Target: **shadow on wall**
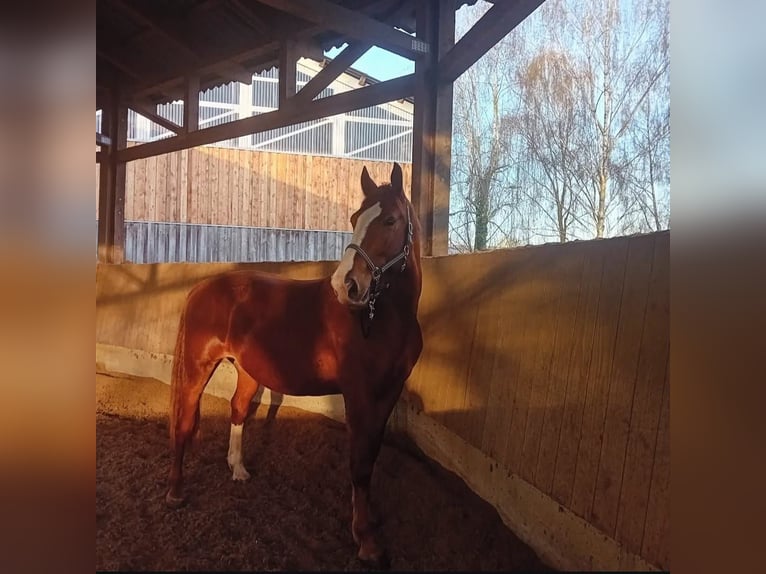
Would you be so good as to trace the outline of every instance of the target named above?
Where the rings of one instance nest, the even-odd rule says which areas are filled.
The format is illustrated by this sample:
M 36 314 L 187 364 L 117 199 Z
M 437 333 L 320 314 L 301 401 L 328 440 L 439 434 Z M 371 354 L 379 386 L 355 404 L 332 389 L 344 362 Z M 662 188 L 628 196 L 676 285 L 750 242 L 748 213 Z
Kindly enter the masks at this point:
M 417 402 L 424 413 L 637 553 L 641 553 L 648 535 L 664 541 L 668 526 L 663 492 L 665 476 L 654 457 L 664 446 L 668 348 L 668 232 L 644 236 L 505 250 L 476 254 L 424 259 L 424 284 L 419 315 L 424 335 L 424 351 L 406 387 L 405 400 Z M 245 264 L 123 266 L 99 269 L 97 307 L 108 309 L 108 318 L 97 319 L 97 341 L 168 354 L 173 352 L 178 317 L 187 292 L 201 279 L 225 270 L 249 268 L 277 272 L 297 279 L 330 275 L 335 263 Z M 649 561 L 665 566 L 662 546 L 649 549 Z M 142 309 L 143 321 L 136 321 L 135 308 Z

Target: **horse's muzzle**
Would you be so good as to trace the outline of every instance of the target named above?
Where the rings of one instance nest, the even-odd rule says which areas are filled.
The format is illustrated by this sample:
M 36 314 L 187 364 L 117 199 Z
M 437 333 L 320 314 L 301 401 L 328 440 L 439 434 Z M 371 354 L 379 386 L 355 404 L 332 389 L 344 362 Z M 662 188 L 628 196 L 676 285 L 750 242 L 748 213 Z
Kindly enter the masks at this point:
M 349 275 L 346 279 L 345 284 L 347 297 L 349 306 L 361 308 L 368 304 L 370 293 L 369 284 L 363 292 L 356 279 Z

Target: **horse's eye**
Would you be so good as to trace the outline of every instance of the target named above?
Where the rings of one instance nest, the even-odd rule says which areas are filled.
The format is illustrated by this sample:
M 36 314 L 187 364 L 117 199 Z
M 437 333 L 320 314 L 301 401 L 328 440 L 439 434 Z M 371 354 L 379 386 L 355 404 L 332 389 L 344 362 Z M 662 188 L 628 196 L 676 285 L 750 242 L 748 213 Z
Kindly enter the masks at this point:
M 384 224 L 387 226 L 393 226 L 396 220 L 393 216 L 389 216 L 384 222 Z

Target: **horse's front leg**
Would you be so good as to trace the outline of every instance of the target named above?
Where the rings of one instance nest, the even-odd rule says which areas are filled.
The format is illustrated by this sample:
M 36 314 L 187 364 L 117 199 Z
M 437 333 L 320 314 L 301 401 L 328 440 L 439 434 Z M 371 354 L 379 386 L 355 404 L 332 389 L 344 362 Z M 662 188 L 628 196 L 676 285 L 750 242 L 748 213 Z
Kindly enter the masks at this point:
M 385 566 L 387 558 L 378 538 L 376 525 L 372 513 L 370 501 L 370 485 L 375 464 L 381 445 L 385 420 L 382 424 L 377 424 L 379 428 L 375 429 L 370 425 L 366 428 L 349 428 L 350 434 L 350 456 L 352 487 L 352 533 L 355 541 L 359 546 L 358 557 L 365 562 L 378 562 Z
M 379 453 L 387 420 L 399 394 L 393 393 L 386 401 L 374 401 L 367 397 L 356 399 L 346 398 L 346 413 L 350 442 L 350 461 L 352 485 L 352 533 L 355 541 L 359 546 L 358 556 L 361 561 L 388 568 L 389 559 L 379 540 L 376 521 L 373 516 L 370 497 L 370 486 L 375 464 Z

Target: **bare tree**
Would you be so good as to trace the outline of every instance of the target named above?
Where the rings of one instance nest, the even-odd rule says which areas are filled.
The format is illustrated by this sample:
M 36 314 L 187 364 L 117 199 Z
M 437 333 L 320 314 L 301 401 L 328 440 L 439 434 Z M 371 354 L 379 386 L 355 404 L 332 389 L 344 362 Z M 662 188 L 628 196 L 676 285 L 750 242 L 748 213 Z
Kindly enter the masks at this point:
M 452 249 L 459 251 L 483 250 L 500 243 L 514 243 L 511 221 L 514 216 L 516 186 L 513 178 L 516 166 L 516 154 L 509 119 L 513 102 L 510 78 L 505 72 L 514 62 L 514 56 L 519 50 L 514 37 L 507 37 L 492 49 L 456 81 L 454 89 L 452 188 L 454 210 L 450 215 Z M 458 20 L 458 35 L 473 23 L 469 20 Z M 469 19 L 475 20 L 480 14 L 474 12 Z
M 582 124 L 583 114 L 577 90 L 578 71 L 574 69 L 567 55 L 562 52 L 550 50 L 535 55 L 517 76 L 523 105 L 517 121 L 517 128 L 525 144 L 523 166 L 525 176 L 522 191 L 526 199 L 539 209 L 544 222 L 554 230 L 560 242 L 567 241 L 570 227 L 578 217 L 578 190 L 573 174 L 579 142 L 576 132 Z
M 450 218 L 452 249 L 465 250 L 551 239 L 562 241 L 589 236 L 603 237 L 615 231 L 625 233 L 666 228 L 669 216 L 669 62 L 667 46 L 669 11 L 667 0 L 547 0 L 542 7 L 460 78 L 455 85 L 452 191 L 455 209 Z M 472 20 L 487 6 L 477 5 Z M 465 20 L 457 23 L 465 28 L 472 22 Z

